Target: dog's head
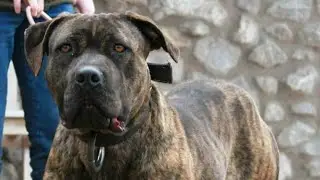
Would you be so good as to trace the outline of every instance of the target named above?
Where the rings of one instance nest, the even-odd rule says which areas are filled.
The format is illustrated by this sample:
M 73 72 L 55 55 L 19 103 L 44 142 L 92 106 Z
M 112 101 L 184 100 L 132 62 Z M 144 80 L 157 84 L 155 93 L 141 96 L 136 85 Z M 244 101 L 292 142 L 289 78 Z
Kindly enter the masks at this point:
M 26 31 L 25 36 L 25 50 L 28 62 L 33 72 L 37 75 L 40 69 L 42 62 L 42 58 L 44 53 L 48 55 L 48 64 L 46 68 L 46 78 L 50 89 L 58 105 L 62 122 L 64 126 L 70 129 L 80 129 L 84 131 L 104 131 L 110 128 L 110 123 L 113 119 L 117 120 L 125 127 L 145 102 L 150 94 L 151 80 L 150 73 L 146 59 L 150 51 L 162 48 L 169 53 L 172 58 L 177 61 L 179 55 L 179 51 L 167 38 L 155 24 L 149 18 L 130 12 L 123 14 L 98 14 L 94 15 L 66 14 L 60 16 L 52 20 L 30 26 Z

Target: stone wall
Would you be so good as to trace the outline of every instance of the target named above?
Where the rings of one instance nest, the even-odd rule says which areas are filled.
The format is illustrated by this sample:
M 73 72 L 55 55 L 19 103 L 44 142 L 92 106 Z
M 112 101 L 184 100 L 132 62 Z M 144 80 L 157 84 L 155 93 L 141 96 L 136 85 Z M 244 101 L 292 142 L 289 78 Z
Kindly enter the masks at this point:
M 281 168 L 279 180 L 313 180 L 320 179 L 320 120 L 319 116 L 320 110 L 320 89 L 318 76 L 320 64 L 318 49 L 320 45 L 320 0 L 95 0 L 97 12 L 122 12 L 126 10 L 135 11 L 153 18 L 168 35 L 174 40 L 181 50 L 181 61 L 177 64 L 171 61 L 174 68 L 174 80 L 175 84 L 191 79 L 208 78 L 221 78 L 235 83 L 247 90 L 252 95 L 260 109 L 261 115 L 272 129 L 277 138 L 281 151 L 280 162 Z M 4 158 L 4 173 L 1 178 L 10 180 L 19 179 L 16 168 L 21 175 L 21 158 L 19 159 L 19 150 L 10 149 Z M 164 63 L 171 58 L 162 51 L 155 51 L 150 54 L 148 61 Z M 158 84 L 164 91 L 168 90 L 173 86 L 165 84 Z
M 153 18 L 165 32 L 169 34 L 181 49 L 181 61 L 177 64 L 171 61 L 174 68 L 174 82 L 179 83 L 190 79 L 209 78 L 222 78 L 235 83 L 249 91 L 259 106 L 261 114 L 264 119 L 272 129 L 276 136 L 281 150 L 280 162 L 281 166 L 280 180 L 311 180 L 320 179 L 320 135 L 319 131 L 320 119 L 318 115 L 320 110 L 320 89 L 318 76 L 320 64 L 318 49 L 320 45 L 320 0 L 120 0 L 100 0 L 96 2 L 98 12 L 109 12 L 130 10 L 135 11 Z M 170 57 L 162 51 L 155 51 L 149 55 L 149 61 L 158 62 L 165 62 Z M 159 84 L 164 90 L 170 89 L 171 85 Z

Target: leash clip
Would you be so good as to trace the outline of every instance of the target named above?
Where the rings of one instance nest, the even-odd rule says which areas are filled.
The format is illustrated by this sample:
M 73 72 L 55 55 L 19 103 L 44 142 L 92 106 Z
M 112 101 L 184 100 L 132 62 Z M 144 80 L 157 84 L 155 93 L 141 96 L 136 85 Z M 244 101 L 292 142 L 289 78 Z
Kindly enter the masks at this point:
M 29 6 L 26 7 L 26 12 L 27 18 L 29 22 L 31 25 L 35 24 L 35 22 L 31 14 L 31 7 Z M 52 18 L 47 14 L 43 11 L 41 13 L 41 17 L 42 17 L 47 20 L 52 20 Z

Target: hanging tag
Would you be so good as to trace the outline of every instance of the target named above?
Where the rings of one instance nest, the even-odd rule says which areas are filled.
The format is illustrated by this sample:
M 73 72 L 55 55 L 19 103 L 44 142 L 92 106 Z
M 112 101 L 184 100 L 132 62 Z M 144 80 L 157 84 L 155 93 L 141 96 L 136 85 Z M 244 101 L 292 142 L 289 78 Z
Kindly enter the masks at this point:
M 148 63 L 149 70 L 151 77 L 152 80 L 155 81 L 163 83 L 167 83 L 172 84 L 173 78 L 172 71 L 172 67 L 170 63 L 164 64 L 160 64 Z

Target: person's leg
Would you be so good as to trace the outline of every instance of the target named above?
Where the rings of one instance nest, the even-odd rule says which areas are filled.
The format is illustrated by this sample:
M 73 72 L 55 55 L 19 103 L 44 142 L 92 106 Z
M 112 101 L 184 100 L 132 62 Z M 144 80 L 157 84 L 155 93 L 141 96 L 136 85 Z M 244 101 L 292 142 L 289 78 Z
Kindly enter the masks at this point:
M 16 27 L 22 22 L 23 18 L 23 17 L 19 16 L 12 12 L 0 12 L 0 175 L 1 173 L 2 165 L 1 161 L 2 153 L 2 146 L 3 126 L 4 122 L 6 105 L 7 91 L 7 75 L 9 63 L 11 59 L 13 50 L 13 47 L 14 35 Z
M 33 180 L 38 180 L 42 179 L 46 162 L 51 146 L 52 142 L 59 119 L 59 115 L 58 110 L 46 83 L 44 72 L 47 62 L 47 58 L 44 57 L 41 69 L 38 76 L 35 77 L 27 63 L 24 52 L 24 31 L 30 25 L 26 19 L 17 30 L 15 37 L 15 47 L 13 57 L 14 66 L 17 74 L 22 99 L 22 103 L 25 114 L 26 126 L 31 144 L 30 153 L 32 171 L 31 175 Z M 73 12 L 73 6 L 70 4 L 63 4 L 50 8 L 46 13 L 53 18 L 62 12 Z M 42 21 L 42 18 L 35 21 Z

